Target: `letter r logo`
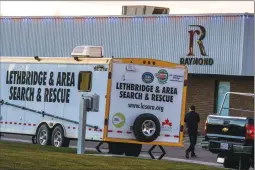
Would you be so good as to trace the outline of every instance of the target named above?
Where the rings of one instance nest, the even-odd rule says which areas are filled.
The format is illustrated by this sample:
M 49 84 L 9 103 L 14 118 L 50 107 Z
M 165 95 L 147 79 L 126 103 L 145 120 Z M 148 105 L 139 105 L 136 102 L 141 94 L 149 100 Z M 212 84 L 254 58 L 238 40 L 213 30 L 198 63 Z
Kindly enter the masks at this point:
M 201 55 L 203 56 L 207 56 L 202 40 L 205 38 L 206 32 L 205 28 L 203 26 L 199 25 L 188 25 L 191 27 L 198 27 L 199 29 L 200 30 L 195 29 L 197 30 L 192 30 L 188 31 L 190 36 L 189 37 L 189 54 L 188 52 L 187 56 L 195 56 L 194 53 L 194 37 L 196 33 L 199 37 L 197 41 L 198 46 L 200 50 Z

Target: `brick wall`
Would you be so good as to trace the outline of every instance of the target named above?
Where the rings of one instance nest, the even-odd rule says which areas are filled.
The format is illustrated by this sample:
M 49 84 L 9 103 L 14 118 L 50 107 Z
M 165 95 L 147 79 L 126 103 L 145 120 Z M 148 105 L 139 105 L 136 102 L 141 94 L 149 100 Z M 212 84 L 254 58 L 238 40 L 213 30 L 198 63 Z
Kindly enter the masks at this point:
M 192 105 L 195 105 L 197 111 L 200 115 L 201 121 L 199 130 L 203 133 L 204 123 L 206 118 L 208 114 L 213 114 L 215 107 L 215 95 L 216 81 L 230 81 L 230 88 L 232 92 L 237 92 L 254 93 L 254 81 L 253 77 L 228 76 L 208 75 L 200 75 L 190 74 L 188 77 L 187 102 L 186 100 L 186 112 L 188 112 L 188 108 Z M 241 108 L 244 106 L 243 109 L 249 109 L 254 110 L 254 99 L 250 99 L 246 97 L 234 96 L 230 96 L 230 107 Z M 235 115 L 238 113 L 234 111 L 231 111 L 230 114 Z M 252 115 L 255 113 L 251 113 Z
M 240 78 L 233 79 L 229 82 L 231 82 L 231 91 L 234 92 L 253 93 L 254 93 L 254 79 L 252 76 L 251 78 L 239 77 Z M 233 95 L 231 96 L 230 97 L 230 108 L 235 108 L 249 110 L 254 110 L 254 98 L 250 97 L 240 96 Z M 234 116 L 254 116 L 254 112 L 246 112 L 230 110 L 229 113 Z

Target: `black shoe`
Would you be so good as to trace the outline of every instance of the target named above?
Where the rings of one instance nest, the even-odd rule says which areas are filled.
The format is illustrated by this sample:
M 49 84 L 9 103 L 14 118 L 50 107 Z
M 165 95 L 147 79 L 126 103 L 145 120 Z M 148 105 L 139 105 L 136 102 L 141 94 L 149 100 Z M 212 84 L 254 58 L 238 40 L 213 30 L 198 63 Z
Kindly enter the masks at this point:
M 189 159 L 189 152 L 186 151 L 185 153 L 187 153 L 185 155 L 186 159 Z
M 195 153 L 191 153 L 191 157 L 197 157 Z

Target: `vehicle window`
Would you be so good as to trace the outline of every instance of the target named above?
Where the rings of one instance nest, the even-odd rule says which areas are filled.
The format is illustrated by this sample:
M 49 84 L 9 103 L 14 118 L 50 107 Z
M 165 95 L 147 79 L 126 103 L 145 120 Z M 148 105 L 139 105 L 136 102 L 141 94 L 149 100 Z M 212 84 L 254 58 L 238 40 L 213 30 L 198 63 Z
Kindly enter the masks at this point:
M 90 92 L 92 87 L 92 72 L 90 71 L 81 71 L 83 72 L 79 72 L 78 85 L 78 90 L 81 91 L 86 92 Z

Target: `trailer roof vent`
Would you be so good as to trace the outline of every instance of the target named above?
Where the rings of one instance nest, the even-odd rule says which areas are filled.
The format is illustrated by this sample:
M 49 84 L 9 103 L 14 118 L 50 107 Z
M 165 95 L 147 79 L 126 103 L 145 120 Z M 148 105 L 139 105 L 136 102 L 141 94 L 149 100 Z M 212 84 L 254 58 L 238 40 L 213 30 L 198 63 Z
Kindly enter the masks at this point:
M 103 56 L 103 47 L 101 46 L 76 46 L 73 50 L 71 54 L 73 56 L 71 57 L 80 58 L 102 58 Z
M 127 5 L 129 6 L 122 6 L 122 15 L 127 15 L 131 16 L 136 15 L 164 15 L 162 14 L 168 15 L 170 11 L 170 9 L 169 8 L 161 7 L 152 6 L 140 5 L 135 6 L 131 5 Z

